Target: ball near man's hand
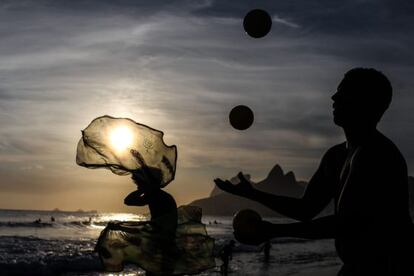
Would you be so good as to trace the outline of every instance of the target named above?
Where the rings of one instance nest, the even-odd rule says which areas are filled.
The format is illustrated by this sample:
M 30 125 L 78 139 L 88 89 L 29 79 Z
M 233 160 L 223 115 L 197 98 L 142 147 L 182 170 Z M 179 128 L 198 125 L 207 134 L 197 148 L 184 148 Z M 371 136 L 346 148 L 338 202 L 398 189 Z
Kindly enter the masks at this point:
M 234 233 L 235 237 L 239 242 L 247 244 L 255 244 L 253 245 L 259 244 L 263 237 L 259 236 L 261 235 L 260 226 L 261 228 L 262 219 L 260 215 L 256 211 L 248 209 L 240 211 L 236 213 L 233 219 L 233 225 Z

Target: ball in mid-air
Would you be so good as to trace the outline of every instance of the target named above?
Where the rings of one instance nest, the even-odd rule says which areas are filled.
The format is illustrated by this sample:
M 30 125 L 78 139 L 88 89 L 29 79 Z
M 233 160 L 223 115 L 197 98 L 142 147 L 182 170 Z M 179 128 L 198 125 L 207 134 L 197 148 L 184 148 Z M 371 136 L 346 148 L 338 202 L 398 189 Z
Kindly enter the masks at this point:
M 260 38 L 266 36 L 269 32 L 272 26 L 272 20 L 270 16 L 266 11 L 259 9 L 256 9 L 249 11 L 244 18 L 243 23 L 244 30 L 245 30 L 248 35 L 254 38 Z
M 254 120 L 254 115 L 251 109 L 248 107 L 244 105 L 239 105 L 235 107 L 230 111 L 229 118 L 230 124 L 236 129 L 241 130 L 245 130 L 249 128 L 252 124 Z

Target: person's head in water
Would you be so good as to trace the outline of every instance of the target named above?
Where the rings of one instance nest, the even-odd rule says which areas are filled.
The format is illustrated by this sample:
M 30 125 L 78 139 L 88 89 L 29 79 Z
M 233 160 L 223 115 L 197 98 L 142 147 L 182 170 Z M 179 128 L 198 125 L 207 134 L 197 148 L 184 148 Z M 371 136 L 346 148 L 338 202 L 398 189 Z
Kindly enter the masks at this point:
M 390 82 L 386 76 L 381 72 L 371 68 L 354 68 L 347 72 L 338 86 L 337 91 L 332 97 L 334 110 L 333 112 L 335 124 L 345 128 L 358 128 L 375 127 L 390 104 L 392 97 L 392 87 Z

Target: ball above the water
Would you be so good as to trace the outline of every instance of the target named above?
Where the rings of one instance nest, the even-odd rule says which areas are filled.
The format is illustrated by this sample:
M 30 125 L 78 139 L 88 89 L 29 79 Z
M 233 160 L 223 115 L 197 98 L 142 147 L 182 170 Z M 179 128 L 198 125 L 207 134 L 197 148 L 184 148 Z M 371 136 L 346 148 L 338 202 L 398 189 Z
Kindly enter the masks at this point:
M 248 35 L 254 38 L 260 38 L 266 36 L 269 32 L 271 28 L 272 24 L 272 20 L 270 16 L 266 11 L 259 9 L 255 9 L 250 11 L 249 11 L 244 18 L 243 23 L 244 30 L 245 30 Z
M 238 105 L 231 110 L 229 115 L 229 119 L 230 123 L 235 129 L 242 130 L 248 129 L 252 124 L 254 120 L 254 115 L 252 110 L 248 107 L 244 105 Z
M 260 215 L 255 211 L 250 209 L 246 209 L 240 211 L 236 213 L 233 219 L 233 228 L 236 233 L 237 233 L 241 236 L 251 236 L 256 234 L 256 227 L 260 225 L 257 224 L 261 223 L 262 219 Z

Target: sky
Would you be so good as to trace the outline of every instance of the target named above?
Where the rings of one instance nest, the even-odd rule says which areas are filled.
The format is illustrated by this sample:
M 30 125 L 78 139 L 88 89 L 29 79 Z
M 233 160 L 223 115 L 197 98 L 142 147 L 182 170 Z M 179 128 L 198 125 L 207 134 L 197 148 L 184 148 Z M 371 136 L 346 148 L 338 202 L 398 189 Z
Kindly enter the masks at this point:
M 68 1 L 58 0 L 22 1 L 0 0 L 0 208 L 86 210 L 136 212 L 137 208 L 123 207 L 123 198 L 136 188 L 128 176 L 117 176 L 106 170 L 89 170 L 75 164 L 76 146 L 82 131 L 95 117 L 107 114 L 116 117 L 126 117 L 163 131 L 165 143 L 178 147 L 178 161 L 176 179 L 166 187 L 180 205 L 208 195 L 212 189 L 214 177 L 229 178 L 241 171 L 251 174 L 254 182 L 263 179 L 275 164 L 280 164 L 285 171 L 294 171 L 298 179 L 307 180 L 317 168 L 320 158 L 329 147 L 344 141 L 343 133 L 332 121 L 332 96 L 345 72 L 354 67 L 374 67 L 389 77 L 394 89 L 394 100 L 379 126 L 380 130 L 393 140 L 406 158 L 410 175 L 414 175 L 414 96 L 412 92 L 414 84 L 414 3 L 410 1 L 357 0 L 227 1 L 200 0 L 174 1 L 92 1 Z M 271 15 L 273 23 L 270 33 L 260 40 L 249 37 L 243 30 L 242 23 L 245 13 L 256 8 L 264 9 Z M 255 121 L 247 131 L 233 130 L 228 121 L 228 114 L 233 107 L 240 104 L 248 105 L 255 113 Z

